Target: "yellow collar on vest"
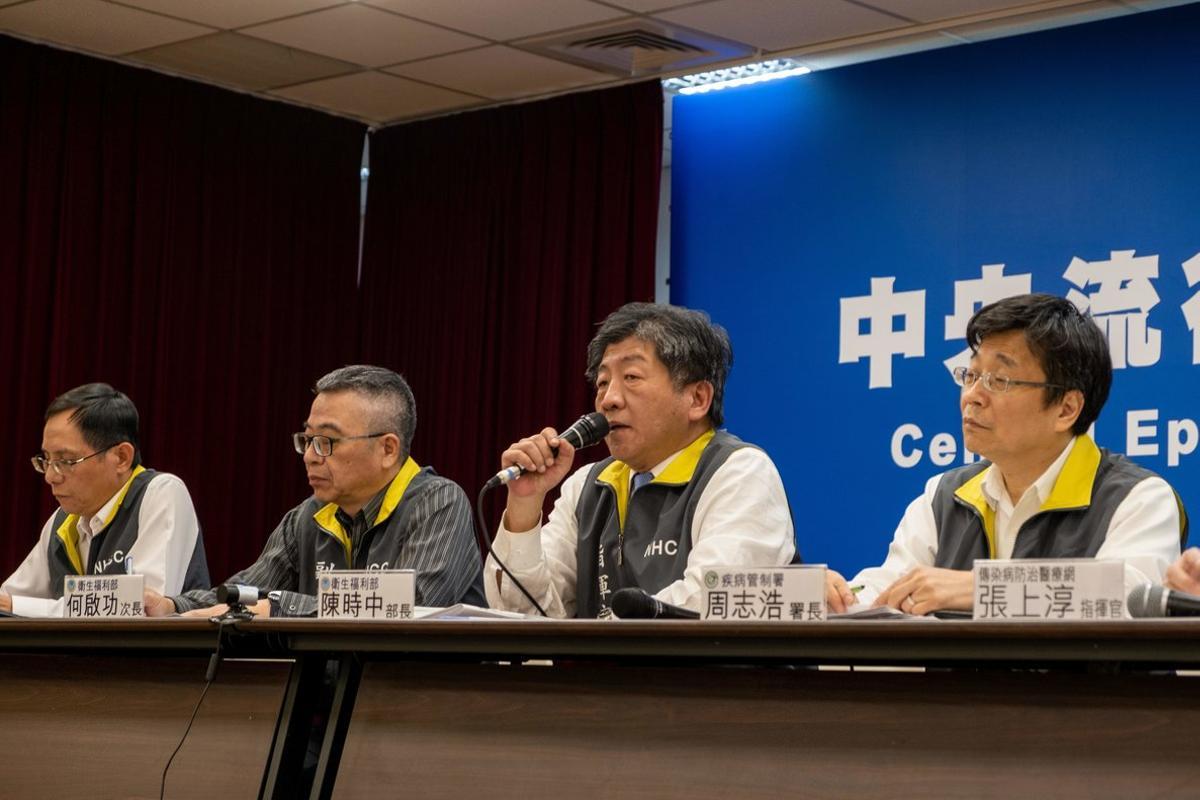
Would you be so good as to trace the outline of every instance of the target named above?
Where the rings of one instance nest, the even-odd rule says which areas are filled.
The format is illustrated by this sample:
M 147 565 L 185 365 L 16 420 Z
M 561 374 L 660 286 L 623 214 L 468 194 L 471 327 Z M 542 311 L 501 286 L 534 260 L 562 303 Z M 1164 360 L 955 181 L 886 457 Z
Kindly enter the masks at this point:
M 1095 479 L 1101 460 L 1101 451 L 1087 435 L 1079 435 L 1076 439 L 1073 447 L 1049 495 L 1041 506 L 1041 511 L 1083 508 L 1090 506 Z
M 655 484 L 678 485 L 687 484 L 693 477 L 701 456 L 715 434 L 715 430 L 709 429 L 680 452 L 651 482 Z M 620 529 L 623 530 L 629 498 L 629 490 L 632 471 L 630 465 L 615 459 L 597 477 L 597 481 L 612 486 L 616 496 Z
M 410 483 L 422 469 L 410 456 L 389 485 L 382 504 L 372 524 L 372 528 L 387 520 L 400 503 Z M 345 551 L 348 568 L 352 568 L 352 542 L 337 517 L 338 506 L 334 503 L 328 503 L 314 514 L 314 519 L 320 527 L 332 535 L 341 543 Z
M 1076 437 L 1071 453 L 1067 457 L 1050 493 L 1040 507 L 1040 511 L 1063 510 L 1085 508 L 1090 505 L 1094 483 L 1101 459 L 1100 450 L 1086 434 Z M 978 511 L 983 521 L 989 549 L 989 556 L 995 559 L 997 551 L 995 528 L 995 512 L 987 501 L 982 488 L 987 475 L 995 465 L 991 465 L 974 476 L 955 491 L 957 497 Z
M 78 534 L 77 523 L 79 519 L 79 514 L 69 514 L 57 530 L 56 534 L 63 544 L 69 559 L 79 575 L 84 575 L 84 568 L 78 545 Z M 130 477 L 115 496 L 115 500 L 103 522 L 101 530 L 105 530 L 118 513 L 134 479 L 146 469 L 140 465 L 133 470 Z

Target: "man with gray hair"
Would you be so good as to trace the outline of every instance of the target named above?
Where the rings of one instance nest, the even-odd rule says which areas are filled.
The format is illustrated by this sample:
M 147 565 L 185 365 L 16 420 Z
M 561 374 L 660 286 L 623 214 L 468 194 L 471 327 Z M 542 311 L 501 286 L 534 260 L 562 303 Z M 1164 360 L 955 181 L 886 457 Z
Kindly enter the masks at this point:
M 596 388 L 595 406 L 611 424 L 606 440 L 611 457 L 568 475 L 575 449 L 551 427 L 512 444 L 501 456 L 502 469 L 519 464 L 525 474 L 508 484 L 508 501 L 494 550 L 549 616 L 589 618 L 612 616 L 611 598 L 620 589 L 637 587 L 669 603 L 698 610 L 702 594 L 701 569 L 710 566 L 770 566 L 790 563 L 795 555 L 792 521 L 782 481 L 773 463 L 763 451 L 722 430 L 724 385 L 733 359 L 729 336 L 702 312 L 658 304 L 630 303 L 609 315 L 588 347 L 587 378 Z M 486 568 L 486 589 L 491 606 L 527 611 L 533 607 L 490 558 Z M 567 477 L 546 524 L 540 518 L 545 496 Z
M 316 613 L 316 573 L 332 569 L 416 569 L 416 603 L 427 606 L 446 606 L 461 602 L 483 605 L 481 564 L 467 497 L 458 485 L 417 464 L 409 455 L 416 424 L 415 399 L 405 379 L 391 370 L 358 364 L 336 370 L 319 379 L 304 431 L 293 435 L 295 450 L 302 455 L 313 495 L 283 516 L 256 562 L 227 581 L 272 591 L 251 610 L 272 616 L 306 616 Z M 151 616 L 190 611 L 206 615 L 220 611 L 213 590 L 200 590 L 168 598 L 147 598 L 147 611 Z

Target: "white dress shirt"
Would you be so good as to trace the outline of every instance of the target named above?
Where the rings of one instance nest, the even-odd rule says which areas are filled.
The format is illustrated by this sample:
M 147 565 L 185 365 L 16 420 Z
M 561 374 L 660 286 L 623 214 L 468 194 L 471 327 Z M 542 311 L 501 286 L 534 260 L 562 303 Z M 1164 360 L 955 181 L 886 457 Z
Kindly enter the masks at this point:
M 1113 513 L 1104 541 L 1095 555 L 1096 559 L 1124 559 L 1126 592 L 1143 583 L 1160 583 L 1167 568 L 1180 554 L 1180 520 L 1174 491 L 1161 477 L 1151 476 L 1135 485 Z M 871 604 L 883 590 L 916 567 L 934 565 L 937 553 L 938 537 L 933 512 L 933 498 L 944 473 L 935 476 L 927 482 L 924 492 L 909 505 L 893 537 L 886 560 L 881 566 L 862 570 L 849 583 L 866 587 L 858 595 L 859 603 Z M 1073 438 L 1061 454 L 1025 492 L 1014 506 L 995 465 L 988 467 L 982 485 L 983 497 L 995 513 L 997 558 L 1011 558 L 1019 528 L 1038 511 L 1052 490 L 1077 439 Z
M 654 595 L 666 602 L 699 611 L 703 588 L 702 569 L 722 565 L 768 566 L 789 563 L 795 553 L 794 530 L 783 484 L 773 461 L 758 448 L 746 447 L 735 451 L 713 474 L 698 501 L 691 529 L 692 547 L 683 577 Z M 527 532 L 513 533 L 501 526 L 492 548 L 537 600 L 550 617 L 566 618 L 575 616 L 578 532 L 575 509 L 586 483 L 590 464 L 575 472 L 564 481 L 548 521 Z M 502 591 L 497 585 L 498 564 L 490 556 L 485 567 L 485 590 L 491 607 L 529 612 L 533 610 L 527 599 L 505 577 Z M 657 475 L 680 453 L 676 452 L 650 470 Z
M 199 533 L 199 525 L 190 496 L 182 480 L 169 473 L 158 472 L 151 479 L 145 489 L 139 509 L 138 538 L 124 558 L 133 558 L 134 573 L 145 575 L 145 587 L 168 596 L 180 593 Z M 0 588 L 11 596 L 13 614 L 29 617 L 58 617 L 63 615 L 63 599 L 52 599 L 48 561 L 49 538 L 58 534 L 53 528 L 54 513 L 45 523 L 37 542 L 24 561 Z M 86 566 L 92 540 L 103 528 L 124 486 L 92 517 L 77 520 L 78 544 L 81 561 Z

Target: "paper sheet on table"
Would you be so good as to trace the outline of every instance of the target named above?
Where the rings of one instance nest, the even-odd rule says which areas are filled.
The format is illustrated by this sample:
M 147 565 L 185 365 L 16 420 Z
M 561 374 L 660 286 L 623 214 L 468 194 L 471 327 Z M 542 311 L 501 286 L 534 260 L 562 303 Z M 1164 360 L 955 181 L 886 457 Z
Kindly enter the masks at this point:
M 459 603 L 445 608 L 416 606 L 414 610 L 414 619 L 492 619 L 509 620 L 540 619 L 540 616 L 489 608 L 479 607 L 471 604 Z
M 829 614 L 828 620 L 912 620 L 933 619 L 933 617 L 911 615 L 887 606 L 874 607 L 870 605 L 860 603 L 849 607 L 846 612 L 838 614 Z

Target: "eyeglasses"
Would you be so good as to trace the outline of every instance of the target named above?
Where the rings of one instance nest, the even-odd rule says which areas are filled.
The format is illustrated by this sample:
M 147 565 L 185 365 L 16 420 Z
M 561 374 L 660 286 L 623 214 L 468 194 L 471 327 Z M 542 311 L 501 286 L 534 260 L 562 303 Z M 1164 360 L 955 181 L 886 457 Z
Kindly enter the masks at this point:
M 1023 386 L 1065 389 L 1066 387 L 1056 384 L 1013 379 L 1006 376 L 994 374 L 990 372 L 979 372 L 963 367 L 957 367 L 952 372 L 955 383 L 965 389 L 974 386 L 976 382 L 980 382 L 987 391 L 997 393 L 1005 393 L 1015 386 Z
M 68 460 L 58 459 L 49 459 L 41 455 L 36 455 L 31 458 L 31 462 L 36 472 L 44 474 L 52 468 L 57 475 L 64 476 L 71 473 L 78 464 L 102 454 L 116 446 L 111 445 L 91 454 L 75 459 Z
M 299 454 L 304 455 L 311 444 L 316 454 L 321 457 L 332 456 L 334 445 L 340 442 L 381 437 L 393 432 L 389 431 L 356 436 L 340 437 L 332 437 L 321 435 L 311 435 L 303 433 L 293 433 L 293 442 L 295 450 Z

